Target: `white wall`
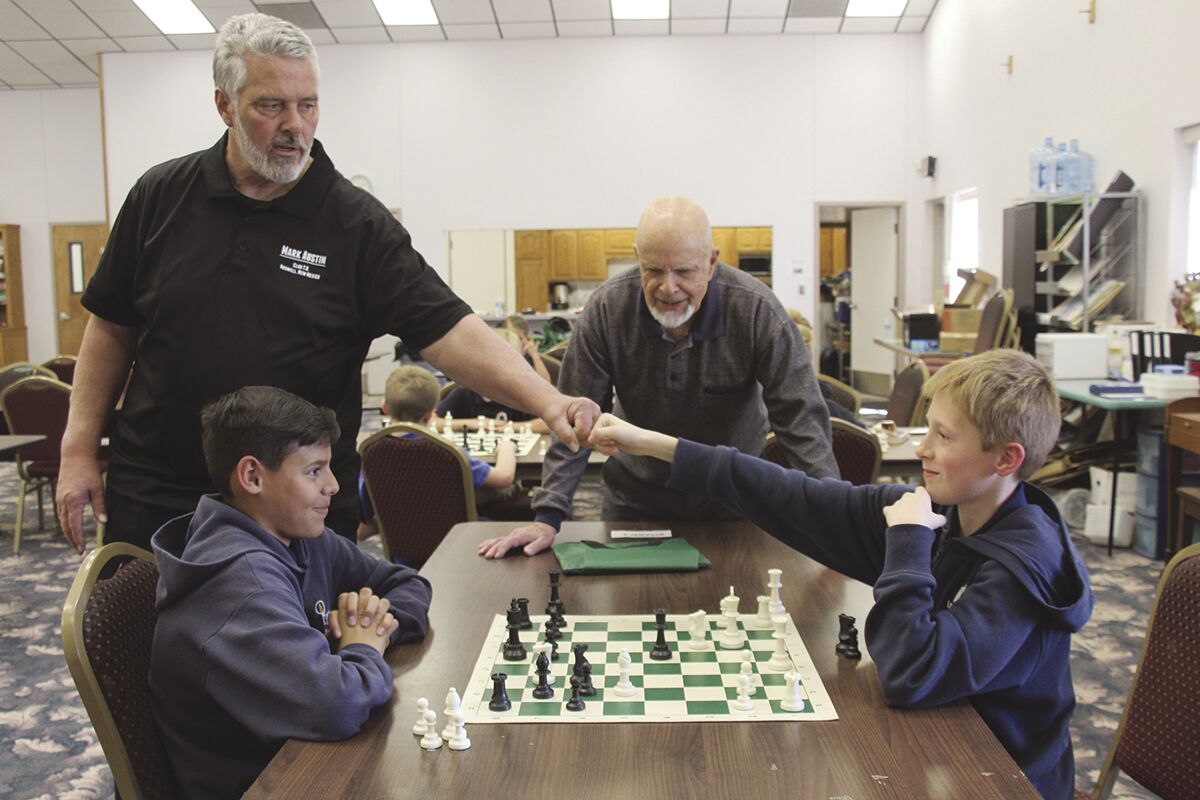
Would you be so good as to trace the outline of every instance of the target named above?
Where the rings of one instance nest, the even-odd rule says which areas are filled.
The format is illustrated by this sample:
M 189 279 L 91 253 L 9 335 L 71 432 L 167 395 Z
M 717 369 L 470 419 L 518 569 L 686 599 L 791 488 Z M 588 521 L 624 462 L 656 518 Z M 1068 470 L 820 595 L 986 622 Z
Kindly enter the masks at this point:
M 1077 10 L 1087 4 L 1065 0 L 1009 0 L 1003 3 L 982 3 L 975 0 L 941 0 L 924 36 L 925 134 L 929 152 L 938 157 L 938 175 L 928 192 L 947 196 L 970 186 L 979 187 L 982 267 L 1001 273 L 1002 208 L 1027 195 L 1027 155 L 1048 134 L 1058 141 L 1076 137 L 1095 158 L 1098 190 L 1120 169 L 1128 173 L 1145 194 L 1147 218 L 1146 274 L 1142 289 L 1146 316 L 1156 322 L 1175 324 L 1166 296 L 1173 282 L 1183 275 L 1185 257 L 1181 197 L 1177 177 L 1176 128 L 1200 122 L 1200 95 L 1195 88 L 1195 75 L 1200 73 L 1200 49 L 1195 46 L 1195 32 L 1200 29 L 1200 4 L 1187 0 L 1113 0 L 1098 4 L 1098 20 L 1092 25 Z M 1015 70 L 1010 77 L 999 64 L 1012 54 Z
M 342 174 L 364 173 L 385 205 L 399 208 L 416 244 L 438 268 L 446 230 L 634 226 L 642 207 L 658 196 L 674 193 L 691 196 L 706 207 L 714 225 L 772 225 L 775 230 L 775 287 L 782 300 L 813 317 L 815 201 L 908 201 L 908 226 L 922 220 L 923 188 L 910 167 L 922 148 L 921 36 L 789 36 L 515 41 L 321 47 L 322 117 L 318 133 Z M 156 162 L 210 145 L 222 128 L 213 106 L 208 53 L 109 54 L 104 61 L 110 201 L 118 205 L 139 173 Z M 920 237 L 908 236 L 910 266 L 919 260 Z
M 20 225 L 25 311 L 30 359 L 38 363 L 55 355 L 58 349 L 51 235 L 50 225 L 58 223 L 87 223 L 104 221 L 100 107 L 99 94 L 96 90 L 0 91 L 0 206 L 0 222 Z

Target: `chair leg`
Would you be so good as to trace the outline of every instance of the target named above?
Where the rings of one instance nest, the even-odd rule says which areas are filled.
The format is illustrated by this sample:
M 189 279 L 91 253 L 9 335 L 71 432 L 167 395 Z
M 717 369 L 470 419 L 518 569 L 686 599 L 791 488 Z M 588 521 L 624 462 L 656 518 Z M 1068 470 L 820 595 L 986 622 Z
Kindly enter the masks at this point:
M 38 517 L 39 524 L 38 529 L 39 532 L 45 530 L 44 517 L 44 504 L 43 491 L 46 485 L 44 481 L 39 481 L 37 485 Z
M 25 500 L 28 484 L 25 479 L 21 479 L 18 495 L 16 514 L 16 523 L 14 535 L 14 555 L 19 554 L 19 546 L 24 520 L 24 512 Z

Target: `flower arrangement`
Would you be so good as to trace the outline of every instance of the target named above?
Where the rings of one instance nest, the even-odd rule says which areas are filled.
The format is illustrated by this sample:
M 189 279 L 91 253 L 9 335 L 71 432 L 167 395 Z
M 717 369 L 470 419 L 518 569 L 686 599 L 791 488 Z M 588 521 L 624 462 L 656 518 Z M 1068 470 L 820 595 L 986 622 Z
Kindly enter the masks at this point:
M 1197 334 L 1200 330 L 1200 273 L 1187 273 L 1182 281 L 1176 281 L 1171 294 L 1171 302 L 1174 309 L 1177 322 L 1188 334 Z

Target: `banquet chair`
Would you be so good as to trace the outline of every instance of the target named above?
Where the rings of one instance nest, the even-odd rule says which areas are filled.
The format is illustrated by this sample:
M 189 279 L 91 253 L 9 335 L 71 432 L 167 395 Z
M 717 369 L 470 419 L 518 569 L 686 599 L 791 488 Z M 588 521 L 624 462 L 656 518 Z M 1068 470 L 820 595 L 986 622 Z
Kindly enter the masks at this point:
M 878 437 L 872 432 L 845 420 L 832 417 L 832 448 L 842 479 L 856 485 L 873 484 L 879 476 L 882 460 L 882 449 Z
M 929 376 L 929 372 L 923 361 L 917 360 L 910 363 L 896 376 L 887 406 L 886 416 L 898 426 L 904 427 L 924 425 L 929 399 L 923 396 L 922 389 Z
M 977 354 L 990 350 L 1010 346 L 1018 332 L 1016 325 L 1016 315 L 1013 309 L 1013 290 L 1007 289 L 992 295 L 985 304 L 981 314 L 979 327 L 971 355 Z M 944 365 L 964 356 L 952 356 L 933 354 L 920 358 L 931 374 Z
M 152 713 L 148 681 L 153 636 L 157 615 L 155 603 L 158 570 L 152 554 L 127 543 L 112 543 L 92 551 L 83 561 L 69 591 L 62 613 L 62 643 L 69 670 L 112 772 L 118 797 L 124 800 L 168 800 L 181 794 Z
M 22 361 L 7 365 L 0 370 L 0 391 L 19 380 L 35 375 L 42 375 L 46 377 L 55 377 L 55 373 L 46 367 Z M 0 434 L 10 433 L 6 423 L 0 418 Z M 4 460 L 12 460 L 9 456 Z
M 857 390 L 837 379 L 823 374 L 817 374 L 817 379 L 829 389 L 831 399 L 857 416 L 862 406 L 862 396 Z
M 1124 711 L 1095 787 L 1090 795 L 1076 791 L 1076 797 L 1104 800 L 1110 796 L 1120 771 L 1163 800 L 1195 799 L 1200 782 L 1200 716 L 1197 712 L 1197 688 L 1200 684 L 1200 544 L 1185 547 L 1168 564 L 1160 580 L 1145 639 Z
M 41 364 L 44 368 L 49 370 L 61 381 L 69 385 L 73 384 L 73 377 L 77 361 L 77 357 L 72 355 L 58 355 Z

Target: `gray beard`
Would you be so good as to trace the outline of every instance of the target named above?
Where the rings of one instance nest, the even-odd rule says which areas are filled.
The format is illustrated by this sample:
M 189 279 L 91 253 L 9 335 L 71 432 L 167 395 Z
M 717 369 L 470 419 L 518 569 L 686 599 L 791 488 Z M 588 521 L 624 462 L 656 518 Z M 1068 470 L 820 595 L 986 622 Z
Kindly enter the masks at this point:
M 280 163 L 272 161 L 269 150 L 265 151 L 259 150 L 246 133 L 239 116 L 235 114 L 232 132 L 243 155 L 252 170 L 267 181 L 282 184 L 292 183 L 301 176 L 311 148 L 297 137 L 291 143 L 300 149 L 299 157 L 295 163 L 284 162 Z
M 688 322 L 696 312 L 696 307 L 689 303 L 685 310 L 674 314 L 661 312 L 656 309 L 652 304 L 648 304 L 648 308 L 651 315 L 658 323 L 668 330 L 672 330 L 680 327 Z

